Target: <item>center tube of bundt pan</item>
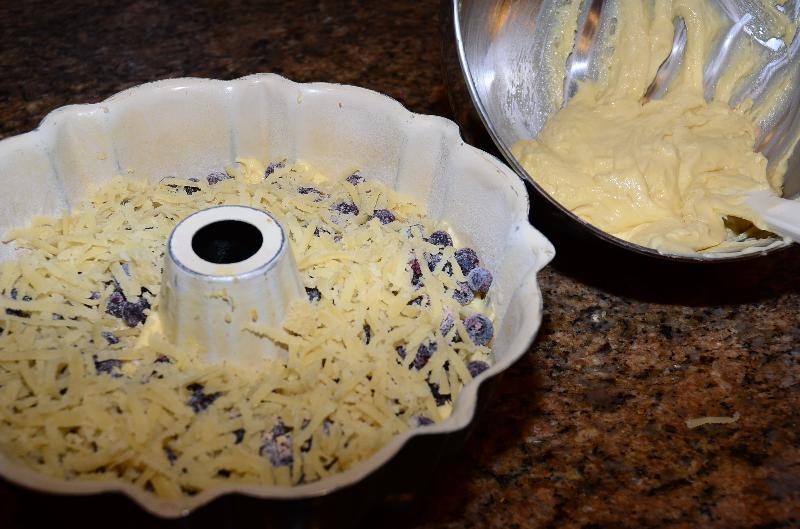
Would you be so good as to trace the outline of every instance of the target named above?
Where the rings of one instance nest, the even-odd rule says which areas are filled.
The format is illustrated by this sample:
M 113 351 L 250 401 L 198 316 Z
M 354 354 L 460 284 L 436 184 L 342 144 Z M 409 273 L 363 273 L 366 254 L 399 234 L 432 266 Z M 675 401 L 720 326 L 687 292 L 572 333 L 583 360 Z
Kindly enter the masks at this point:
M 263 211 L 245 206 L 218 206 L 196 212 L 179 223 L 168 238 L 160 296 L 159 315 L 165 337 L 176 346 L 199 346 L 209 363 L 236 363 L 244 365 L 285 356 L 285 350 L 253 329 L 263 326 L 280 326 L 291 302 L 303 296 L 303 285 L 284 230 L 275 218 Z

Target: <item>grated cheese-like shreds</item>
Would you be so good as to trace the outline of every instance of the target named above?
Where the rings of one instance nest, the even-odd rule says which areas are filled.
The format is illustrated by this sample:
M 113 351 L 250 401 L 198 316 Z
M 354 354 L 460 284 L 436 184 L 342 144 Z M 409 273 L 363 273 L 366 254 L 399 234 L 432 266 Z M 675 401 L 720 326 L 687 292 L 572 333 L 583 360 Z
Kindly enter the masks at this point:
M 306 164 L 262 163 L 248 158 L 205 182 L 170 178 L 155 185 L 117 177 L 101 188 L 84 207 L 62 218 L 39 218 L 8 236 L 24 251 L 0 267 L 0 444 L 7 453 L 44 473 L 69 479 L 104 480 L 121 478 L 167 498 L 193 493 L 232 481 L 287 485 L 313 481 L 345 469 L 370 456 L 399 432 L 448 417 L 452 400 L 471 378 L 467 362 L 491 363 L 491 350 L 469 340 L 462 319 L 476 312 L 488 312 L 488 299 L 479 298 L 463 307 L 450 294 L 464 276 L 454 260 L 454 248 L 433 246 L 421 235 L 438 229 L 413 203 L 385 187 L 355 173 L 348 179 L 330 180 Z M 269 211 L 283 223 L 310 297 L 293 304 L 282 327 L 267 327 L 254 322 L 242 330 L 279 343 L 288 350 L 287 359 L 244 368 L 203 364 L 198 352 L 173 347 L 157 334 L 137 340 L 148 328 L 145 317 L 157 310 L 165 242 L 176 223 L 196 210 L 220 204 L 241 204 Z M 372 213 L 385 208 L 397 218 L 383 225 Z M 443 255 L 431 272 L 423 256 L 439 252 Z M 411 261 L 416 257 L 422 266 L 415 285 Z M 449 329 L 439 326 L 449 313 L 456 321 Z M 417 358 L 434 349 L 426 363 Z M 357 213 L 340 204 L 356 205 Z

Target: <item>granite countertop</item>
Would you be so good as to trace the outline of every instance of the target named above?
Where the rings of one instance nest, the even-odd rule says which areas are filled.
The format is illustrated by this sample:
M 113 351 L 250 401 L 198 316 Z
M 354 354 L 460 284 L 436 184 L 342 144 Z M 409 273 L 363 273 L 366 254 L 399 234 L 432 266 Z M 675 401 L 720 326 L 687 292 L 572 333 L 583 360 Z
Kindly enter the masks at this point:
M 800 528 L 800 249 L 796 246 L 764 258 L 723 266 L 674 266 L 630 257 L 605 247 L 588 248 L 561 231 L 557 223 L 540 225 L 557 246 L 558 258 L 540 274 L 546 312 L 539 338 L 526 356 L 507 371 L 459 459 L 441 469 L 428 496 L 416 510 L 388 521 L 377 512 L 368 525 L 410 528 L 522 527 L 545 528 Z M 52 109 L 70 103 L 95 102 L 125 88 L 151 80 L 182 76 L 232 78 L 256 72 L 273 71 L 297 81 L 327 81 L 356 84 L 386 93 L 416 112 L 451 115 L 441 71 L 438 2 L 381 2 L 335 1 L 255 2 L 135 0 L 127 3 L 98 0 L 78 2 L 32 0 L 0 3 L 0 138 L 29 131 Z M 18 488 L 0 482 L 0 526 L 18 528 L 37 525 L 21 512 Z M 688 428 L 685 420 L 705 416 L 739 417 L 736 422 Z M 58 526 L 72 528 L 76 521 L 62 518 Z

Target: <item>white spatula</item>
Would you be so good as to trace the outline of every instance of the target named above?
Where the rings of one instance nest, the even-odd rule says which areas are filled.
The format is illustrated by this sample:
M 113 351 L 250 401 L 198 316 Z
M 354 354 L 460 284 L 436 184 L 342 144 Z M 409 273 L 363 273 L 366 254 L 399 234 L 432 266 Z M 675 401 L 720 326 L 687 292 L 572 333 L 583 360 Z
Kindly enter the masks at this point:
M 778 235 L 790 238 L 796 242 L 800 242 L 800 202 L 781 198 L 768 191 L 759 191 L 749 195 L 745 203 L 761 216 L 770 231 Z

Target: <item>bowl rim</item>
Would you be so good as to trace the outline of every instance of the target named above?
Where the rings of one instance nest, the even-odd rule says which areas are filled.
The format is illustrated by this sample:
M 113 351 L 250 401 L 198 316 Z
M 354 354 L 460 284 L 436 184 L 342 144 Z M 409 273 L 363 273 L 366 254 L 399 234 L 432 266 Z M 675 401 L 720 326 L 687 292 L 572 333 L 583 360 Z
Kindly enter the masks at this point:
M 759 257 L 788 248 L 794 243 L 788 239 L 776 235 L 776 240 L 763 247 L 757 246 L 749 247 L 739 251 L 683 254 L 679 253 L 667 253 L 621 239 L 591 224 L 566 208 L 543 188 L 537 182 L 518 161 L 511 151 L 500 138 L 489 118 L 484 104 L 480 97 L 466 57 L 463 35 L 461 29 L 461 11 L 464 0 L 442 0 L 445 4 L 449 3 L 451 8 L 443 10 L 452 20 L 452 30 L 455 37 L 459 65 L 472 102 L 481 122 L 495 145 L 515 172 L 535 189 L 538 194 L 570 220 L 582 226 L 595 236 L 608 243 L 645 256 L 670 262 L 678 262 L 703 264 L 742 261 Z
M 279 486 L 250 483 L 227 484 L 206 490 L 196 495 L 164 499 L 120 479 L 101 481 L 66 480 L 40 473 L 0 452 L 0 476 L 18 485 L 38 491 L 68 495 L 87 495 L 113 492 L 125 495 L 151 514 L 164 518 L 180 518 L 221 496 L 234 493 L 261 499 L 280 500 L 296 500 L 326 496 L 359 483 L 391 460 L 413 437 L 445 434 L 462 430 L 473 420 L 476 410 L 478 390 L 483 383 L 508 368 L 528 351 L 541 326 L 543 310 L 543 299 L 537 280 L 538 272 L 554 258 L 555 250 L 550 242 L 528 222 L 529 205 L 526 191 L 520 177 L 495 157 L 464 142 L 455 123 L 442 117 L 411 112 L 395 99 L 376 91 L 356 86 L 322 82 L 298 83 L 272 73 L 257 73 L 230 80 L 184 77 L 165 79 L 132 86 L 96 103 L 64 105 L 49 112 L 34 130 L 0 139 L 0 158 L 25 140 L 41 139 L 47 147 L 49 130 L 56 127 L 60 119 L 70 114 L 84 115 L 108 112 L 110 106 L 134 98 L 146 99 L 153 92 L 214 85 L 223 85 L 228 93 L 236 85 L 268 83 L 302 94 L 323 92 L 333 94 L 348 93 L 369 99 L 403 119 L 416 121 L 419 125 L 439 128 L 449 148 L 478 155 L 486 162 L 486 172 L 492 172 L 515 190 L 512 204 L 519 218 L 514 219 L 512 230 L 520 245 L 524 245 L 536 264 L 520 278 L 514 295 L 523 295 L 537 302 L 524 304 L 520 319 L 530 324 L 509 342 L 509 350 L 505 357 L 464 386 L 454 402 L 452 414 L 440 423 L 408 430 L 395 436 L 376 453 L 345 471 L 311 483 L 292 486 Z

